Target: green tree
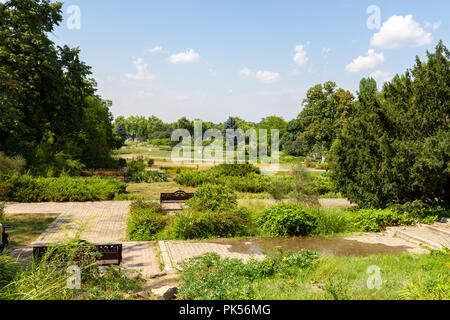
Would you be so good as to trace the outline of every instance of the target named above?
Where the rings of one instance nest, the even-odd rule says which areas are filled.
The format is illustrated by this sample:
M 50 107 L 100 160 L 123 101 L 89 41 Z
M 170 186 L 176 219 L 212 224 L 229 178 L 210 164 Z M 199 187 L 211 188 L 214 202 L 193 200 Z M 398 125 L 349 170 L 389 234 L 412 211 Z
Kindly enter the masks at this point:
M 62 20 L 60 2 L 52 3 L 47 0 L 10 0 L 0 6 L 0 77 L 2 81 L 0 96 L 0 150 L 11 156 L 22 155 L 33 170 L 37 172 L 45 172 L 49 168 L 53 171 L 80 169 L 83 164 L 101 166 L 109 156 L 109 151 L 113 144 L 111 120 L 109 115 L 95 118 L 102 123 L 93 123 L 89 118 L 92 114 L 91 98 L 95 99 L 95 81 L 89 80 L 90 68 L 79 59 L 79 48 L 57 47 L 47 36 Z M 96 163 L 90 161 L 96 157 L 86 154 L 86 147 L 94 152 L 105 151 L 104 159 Z M 110 132 L 103 132 L 102 138 L 98 139 L 90 134 L 100 127 Z M 86 128 L 90 125 L 96 128 Z
M 434 53 L 427 52 L 428 61 L 424 62 L 417 58 L 415 66 L 403 75 L 395 77 L 391 83 L 385 84 L 381 93 L 377 93 L 375 80 L 371 79 L 362 79 L 353 118 L 345 125 L 339 138 L 333 146 L 333 177 L 341 187 L 341 191 L 351 200 L 363 206 L 384 207 L 390 204 L 411 202 L 417 200 L 430 204 L 448 204 L 450 185 L 450 74 L 449 51 L 440 41 Z
M 345 123 L 351 119 L 353 95 L 348 91 L 336 87 L 334 82 L 329 81 L 323 84 L 319 84 L 309 89 L 305 98 L 302 103 L 303 108 L 298 117 L 290 122 L 287 127 L 286 134 L 283 138 L 283 144 L 285 151 L 291 154 L 298 155 L 316 154 L 329 149 Z

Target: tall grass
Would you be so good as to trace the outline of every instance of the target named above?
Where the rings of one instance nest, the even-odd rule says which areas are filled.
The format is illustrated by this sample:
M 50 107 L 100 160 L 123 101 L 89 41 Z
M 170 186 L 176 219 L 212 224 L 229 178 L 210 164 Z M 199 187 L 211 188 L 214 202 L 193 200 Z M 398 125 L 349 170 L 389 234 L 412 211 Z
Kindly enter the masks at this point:
M 0 255 L 0 300 L 59 300 L 82 299 L 123 299 L 132 298 L 131 294 L 142 291 L 144 280 L 139 277 L 133 278 L 127 278 L 124 272 L 118 267 L 109 266 L 106 271 L 102 272 L 99 267 L 96 260 L 99 254 L 92 245 L 77 238 L 73 238 L 61 244 L 50 246 L 45 256 L 39 260 L 35 259 L 23 265 L 14 262 L 10 257 Z M 69 278 L 73 275 L 67 268 L 76 264 L 80 269 L 81 275 L 81 289 L 72 289 L 67 286 Z

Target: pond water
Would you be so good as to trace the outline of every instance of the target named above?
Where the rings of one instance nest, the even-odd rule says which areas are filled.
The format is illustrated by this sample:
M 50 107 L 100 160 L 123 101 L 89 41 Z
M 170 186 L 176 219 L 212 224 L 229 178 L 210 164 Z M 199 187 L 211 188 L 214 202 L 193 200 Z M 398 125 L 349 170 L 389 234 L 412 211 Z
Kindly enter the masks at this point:
M 227 251 L 240 253 L 267 254 L 271 254 L 277 251 L 277 247 L 285 251 L 289 250 L 295 252 L 306 249 L 318 252 L 327 255 L 350 256 L 365 256 L 377 254 L 390 254 L 407 252 L 410 247 L 401 245 L 397 245 L 393 246 L 389 245 L 374 243 L 370 243 L 336 237 L 337 238 L 309 237 L 298 237 L 294 238 L 259 238 L 249 239 L 245 241 L 234 239 L 221 239 L 210 241 L 209 242 L 228 245 L 232 246 Z

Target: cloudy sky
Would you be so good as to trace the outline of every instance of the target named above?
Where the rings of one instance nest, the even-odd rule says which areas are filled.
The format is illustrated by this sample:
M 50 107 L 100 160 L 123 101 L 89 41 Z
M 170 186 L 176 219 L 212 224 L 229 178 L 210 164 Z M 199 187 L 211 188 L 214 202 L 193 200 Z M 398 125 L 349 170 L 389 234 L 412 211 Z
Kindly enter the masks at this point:
M 81 47 L 83 61 L 90 65 L 102 96 L 113 101 L 113 115 L 154 115 L 166 121 L 174 121 L 183 116 L 218 122 L 225 121 L 228 116 L 238 116 L 249 121 L 258 121 L 263 117 L 275 114 L 290 120 L 298 114 L 307 89 L 316 84 L 331 80 L 343 88 L 356 92 L 361 77 L 373 76 L 380 85 L 414 64 L 416 54 L 423 58 L 441 39 L 450 47 L 449 28 L 450 3 L 446 0 L 414 1 L 372 1 L 354 0 L 329 1 L 283 0 L 276 1 L 250 0 L 169 0 L 161 1 L 139 0 L 120 1 L 116 0 L 66 0 L 64 7 L 64 20 L 51 37 L 56 43 Z

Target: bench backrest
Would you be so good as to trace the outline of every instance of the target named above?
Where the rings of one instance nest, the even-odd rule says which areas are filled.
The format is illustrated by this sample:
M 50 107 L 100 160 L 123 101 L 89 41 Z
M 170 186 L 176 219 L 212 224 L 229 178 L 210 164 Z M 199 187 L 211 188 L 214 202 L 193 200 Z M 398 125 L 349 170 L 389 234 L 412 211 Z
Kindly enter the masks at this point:
M 180 202 L 185 201 L 191 199 L 194 195 L 194 193 L 187 193 L 181 190 L 180 190 L 173 193 L 161 193 L 160 198 L 160 202 L 162 203 L 175 202 Z
M 115 264 L 120 265 L 122 261 L 122 244 L 103 244 L 99 245 L 94 245 L 96 250 L 101 253 L 101 256 L 97 257 L 97 261 L 109 261 L 113 260 L 114 263 L 105 262 L 102 264 Z M 33 249 L 33 256 L 38 259 L 44 257 L 48 250 L 48 246 L 34 246 Z

